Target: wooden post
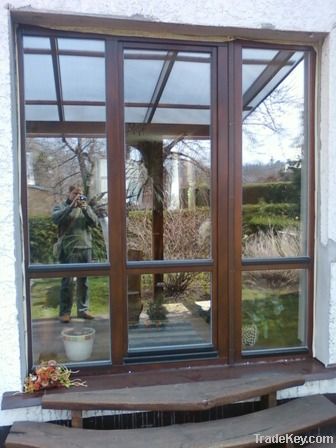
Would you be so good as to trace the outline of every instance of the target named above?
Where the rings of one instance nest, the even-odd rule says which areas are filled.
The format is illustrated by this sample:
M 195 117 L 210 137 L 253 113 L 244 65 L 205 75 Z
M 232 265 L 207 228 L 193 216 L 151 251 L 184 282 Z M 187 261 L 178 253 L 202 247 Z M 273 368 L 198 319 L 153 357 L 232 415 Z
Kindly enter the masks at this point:
M 269 394 L 261 396 L 261 400 L 263 407 L 264 408 L 268 408 L 275 407 L 277 404 L 277 393 L 275 390 L 274 392 L 270 392 Z
M 146 168 L 147 168 L 148 174 L 152 181 L 152 255 L 153 260 L 163 260 L 164 255 L 163 238 L 163 234 L 164 218 L 163 214 L 164 206 L 164 194 L 163 190 L 164 186 L 164 180 L 163 182 L 164 173 L 163 162 L 164 164 L 163 153 L 163 141 L 144 141 L 137 147 L 141 150 Z M 162 290 L 163 274 L 153 274 L 153 299 L 161 294 Z
M 82 411 L 78 410 L 72 410 L 71 413 L 71 417 L 72 427 L 75 428 L 82 428 L 83 426 L 82 415 Z

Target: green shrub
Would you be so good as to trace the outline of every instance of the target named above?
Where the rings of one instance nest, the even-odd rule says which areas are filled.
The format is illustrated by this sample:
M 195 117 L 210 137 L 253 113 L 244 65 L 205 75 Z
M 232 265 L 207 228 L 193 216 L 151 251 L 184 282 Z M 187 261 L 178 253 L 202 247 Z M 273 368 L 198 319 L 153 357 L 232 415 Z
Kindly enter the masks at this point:
M 54 263 L 58 261 L 53 258 L 53 245 L 57 240 L 58 230 L 56 225 L 52 221 L 50 217 L 30 217 L 29 222 L 30 257 L 30 263 L 47 264 Z M 106 261 L 106 252 L 105 243 L 101 228 L 99 227 L 92 229 L 92 241 L 93 245 L 92 256 L 95 261 Z
M 248 226 L 244 223 L 243 230 L 244 228 L 244 235 L 248 235 L 255 234 L 259 232 L 267 233 L 268 230 L 271 229 L 275 232 L 283 231 L 284 229 L 291 228 L 298 228 L 298 222 L 297 220 L 275 215 L 261 216 L 263 215 L 256 215 L 249 220 Z
M 51 218 L 47 217 L 30 217 L 29 220 L 29 230 L 30 252 L 30 263 L 54 263 L 55 261 L 53 257 L 53 245 L 57 239 L 57 226 L 52 222 Z
M 244 235 L 251 235 L 261 231 L 262 232 L 267 232 L 270 228 L 274 231 L 280 231 L 289 228 L 297 228 L 300 216 L 299 208 L 297 204 L 289 203 L 285 203 L 271 204 L 263 202 L 256 204 L 245 204 L 242 209 L 243 225 L 243 231 Z

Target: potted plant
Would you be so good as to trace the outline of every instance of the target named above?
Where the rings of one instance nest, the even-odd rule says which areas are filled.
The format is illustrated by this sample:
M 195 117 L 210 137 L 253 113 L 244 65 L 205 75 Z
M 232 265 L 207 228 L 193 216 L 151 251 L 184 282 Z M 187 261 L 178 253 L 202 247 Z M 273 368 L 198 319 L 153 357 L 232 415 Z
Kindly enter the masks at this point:
M 91 357 L 95 335 L 95 329 L 88 327 L 78 328 L 68 328 L 63 330 L 61 334 L 63 339 L 65 351 L 67 358 L 71 361 L 83 361 Z
M 162 294 L 158 296 L 149 304 L 147 311 L 148 316 L 151 322 L 156 326 L 162 326 L 164 325 L 166 320 L 167 320 L 167 316 L 168 312 L 166 307 L 164 306 L 164 302 Z

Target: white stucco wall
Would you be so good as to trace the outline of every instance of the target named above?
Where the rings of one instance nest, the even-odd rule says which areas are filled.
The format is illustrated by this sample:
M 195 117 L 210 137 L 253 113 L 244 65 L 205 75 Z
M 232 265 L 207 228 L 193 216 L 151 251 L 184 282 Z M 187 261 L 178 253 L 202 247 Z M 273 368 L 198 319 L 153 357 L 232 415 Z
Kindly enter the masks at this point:
M 336 88 L 336 31 L 335 26 L 324 41 L 320 57 L 319 86 L 317 93 L 317 101 L 320 97 L 319 109 L 317 114 L 316 189 L 317 206 L 316 211 L 317 218 L 316 235 L 316 271 L 314 348 L 315 354 L 321 362 L 327 365 L 336 364 L 336 228 L 336 175 L 336 128 L 334 124 L 336 117 L 336 104 L 334 100 Z
M 123 16 L 131 18 L 144 18 L 148 20 L 219 26 L 230 26 L 248 28 L 262 28 L 298 31 L 330 31 L 336 23 L 336 13 L 334 0 L 278 0 L 169 0 L 97 0 L 93 2 L 89 0 L 55 0 L 51 3 L 47 0 L 12 0 L 9 4 L 16 8 L 30 6 L 35 9 L 41 9 L 68 12 L 78 12 L 82 13 Z M 6 4 L 5 0 L 1 0 L 0 4 Z
M 335 99 L 336 85 L 336 0 L 228 0 L 94 0 L 28 0 L 13 0 L 9 2 L 0 0 L 0 216 L 0 286 L 1 290 L 0 337 L 0 397 L 4 391 L 20 389 L 22 384 L 21 372 L 25 363 L 20 321 L 24 318 L 24 310 L 22 293 L 21 242 L 19 214 L 16 113 L 15 103 L 11 102 L 15 78 L 11 74 L 10 56 L 13 52 L 10 46 L 9 9 L 28 8 L 86 14 L 96 14 L 157 21 L 228 27 L 329 33 L 320 55 L 319 85 L 317 97 L 319 108 L 317 127 L 317 222 L 316 247 L 317 251 L 314 353 L 325 365 L 336 363 L 336 193 L 336 125 L 336 103 Z M 50 419 L 53 415 L 36 408 L 30 410 L 0 411 L 0 426 L 9 424 L 16 419 Z M 335 382 L 331 381 L 323 383 L 323 391 L 336 392 Z M 316 390 L 322 387 L 319 381 L 312 386 Z
M 15 250 L 15 240 L 19 235 L 15 235 L 14 214 L 14 185 L 18 177 L 17 167 L 14 168 L 14 152 L 12 124 L 11 83 L 10 71 L 9 32 L 9 19 L 7 10 L 1 9 L 0 16 L 0 28 L 1 32 L 0 45 L 0 163 L 0 233 L 1 237 L 0 250 L 0 283 L 1 297 L 0 302 L 1 306 L 0 321 L 0 352 L 1 356 L 0 367 L 0 395 L 7 390 L 16 390 L 21 382 L 21 374 L 18 315 L 17 302 L 16 263 Z M 1 410 L 0 412 L 0 422 L 2 422 Z

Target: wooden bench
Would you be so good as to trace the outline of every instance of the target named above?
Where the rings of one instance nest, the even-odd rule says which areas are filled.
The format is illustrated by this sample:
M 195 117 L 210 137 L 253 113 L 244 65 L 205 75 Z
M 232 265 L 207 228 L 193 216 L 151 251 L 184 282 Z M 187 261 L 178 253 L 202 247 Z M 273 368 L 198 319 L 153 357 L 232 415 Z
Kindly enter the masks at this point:
M 281 405 L 242 416 L 206 422 L 175 425 L 157 428 L 117 430 L 90 430 L 79 428 L 69 428 L 49 423 L 23 422 L 14 423 L 5 443 L 5 448 L 72 448 L 76 447 L 87 448 L 97 447 L 102 448 L 214 448 L 239 448 L 268 445 L 264 443 L 256 443 L 256 435 L 268 437 L 290 434 L 299 434 L 324 424 L 336 422 L 336 406 L 322 395 L 316 395 L 293 400 Z
M 153 411 L 200 411 L 224 405 L 257 397 L 261 397 L 264 407 L 271 407 L 276 405 L 276 391 L 283 389 L 304 384 L 304 379 L 301 375 L 273 374 L 265 376 L 248 376 L 234 379 L 194 382 L 175 384 L 93 391 L 70 392 L 65 394 L 48 394 L 42 397 L 42 408 L 47 409 L 62 409 L 70 410 L 72 414 L 72 427 L 82 427 L 82 410 L 130 410 Z

